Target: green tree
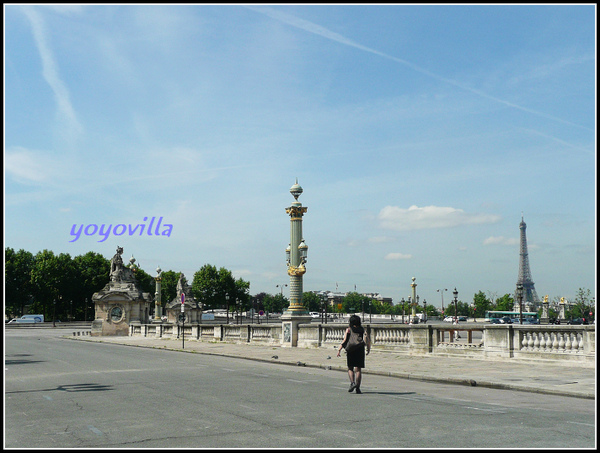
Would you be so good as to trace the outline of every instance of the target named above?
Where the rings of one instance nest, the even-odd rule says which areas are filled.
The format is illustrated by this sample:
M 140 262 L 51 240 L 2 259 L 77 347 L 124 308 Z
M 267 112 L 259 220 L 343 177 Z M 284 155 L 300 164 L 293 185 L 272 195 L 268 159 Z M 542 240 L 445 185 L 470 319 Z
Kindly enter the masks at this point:
M 230 309 L 231 308 L 235 309 L 236 298 L 243 301 L 246 306 L 249 302 L 249 283 L 240 279 L 236 280 L 230 271 L 223 267 L 218 269 L 212 265 L 207 264 L 194 274 L 192 285 L 192 293 L 197 300 L 202 302 L 205 309 L 224 308 Z
M 225 292 L 221 284 L 219 273 L 216 267 L 212 265 L 207 264 L 194 274 L 192 285 L 192 293 L 197 300 L 201 301 L 205 309 L 221 308 L 225 303 Z
M 403 299 L 405 301 L 403 302 L 401 301 L 392 308 L 392 312 L 396 317 L 398 316 L 402 317 L 403 313 L 405 317 L 405 321 L 407 316 L 410 316 L 411 312 L 411 305 L 408 301 Z
M 303 304 L 306 310 L 310 312 L 321 312 L 321 300 L 318 295 L 312 292 L 303 292 Z
M 57 318 L 69 319 L 71 315 L 72 303 L 76 294 L 75 290 L 77 283 L 75 278 L 75 274 L 73 262 L 69 254 L 64 254 L 56 255 L 51 251 L 45 249 L 34 256 L 34 264 L 31 273 L 32 292 L 35 300 L 31 308 L 32 311 L 44 314 L 46 319 L 52 319 L 55 313 Z
M 591 292 L 589 289 L 579 288 L 575 295 L 574 304 L 571 308 L 570 312 L 572 318 L 580 317 L 583 318 L 588 319 L 590 318 L 589 313 L 592 310 L 589 308 L 591 305 Z
M 269 313 L 282 313 L 289 305 L 289 301 L 286 297 L 281 294 L 277 294 L 273 296 L 273 295 L 268 294 L 263 298 L 262 302 L 265 311 Z
M 379 300 L 375 299 L 369 299 L 370 305 L 368 309 L 366 304 L 365 310 L 373 314 L 392 314 L 392 306 L 389 304 Z
M 428 304 L 426 308 L 427 316 L 427 318 L 438 317 L 440 316 L 440 313 L 436 307 L 432 305 Z
M 510 294 L 506 294 L 501 297 L 497 299 L 496 298 L 496 303 L 494 309 L 497 311 L 512 311 L 514 304 L 514 299 Z
M 234 299 L 238 301 L 240 308 L 244 311 L 250 308 L 251 304 L 251 297 L 249 293 L 250 283 L 240 278 L 235 280 L 235 286 Z
M 11 248 L 5 248 L 5 314 L 11 318 L 22 315 L 26 304 L 30 303 L 32 295 L 31 271 L 34 263 L 34 258 L 33 254 L 22 249 L 16 252 Z
M 180 273 L 172 270 L 161 272 L 161 305 L 164 311 L 167 304 L 173 301 L 177 296 L 177 284 L 179 277 Z M 156 286 L 153 291 L 156 292 Z
M 268 294 L 264 292 L 263 292 L 256 294 L 253 298 L 254 308 L 258 311 L 262 310 L 265 311 L 264 299 L 268 296 Z
M 90 251 L 83 255 L 79 255 L 73 258 L 73 263 L 75 275 L 74 300 L 74 318 L 81 320 L 86 319 L 91 316 L 93 319 L 94 313 L 92 298 L 93 294 L 103 288 L 109 280 L 110 266 L 110 261 L 100 254 Z
M 492 306 L 491 302 L 481 290 L 473 296 L 474 311 L 473 315 L 480 317 L 484 317 L 486 311 L 490 310 Z
M 350 292 L 342 299 L 342 311 L 346 313 L 350 313 L 361 312 L 364 306 L 367 311 L 369 298 L 356 292 Z
M 150 293 L 154 298 L 155 288 L 155 281 L 153 277 L 147 273 L 141 268 L 138 266 L 134 265 L 132 269 L 134 274 L 135 279 L 139 286 L 143 292 Z M 131 267 L 132 266 L 126 266 Z

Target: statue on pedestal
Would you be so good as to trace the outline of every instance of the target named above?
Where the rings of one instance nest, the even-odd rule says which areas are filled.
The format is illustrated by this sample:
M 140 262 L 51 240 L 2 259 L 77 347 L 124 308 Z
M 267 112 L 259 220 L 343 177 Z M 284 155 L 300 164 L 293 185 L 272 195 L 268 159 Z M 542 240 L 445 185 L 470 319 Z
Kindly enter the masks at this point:
M 121 282 L 123 275 L 123 267 L 124 269 L 123 262 L 121 256 L 123 252 L 123 247 L 117 246 L 116 253 L 111 260 L 110 280 L 114 282 Z

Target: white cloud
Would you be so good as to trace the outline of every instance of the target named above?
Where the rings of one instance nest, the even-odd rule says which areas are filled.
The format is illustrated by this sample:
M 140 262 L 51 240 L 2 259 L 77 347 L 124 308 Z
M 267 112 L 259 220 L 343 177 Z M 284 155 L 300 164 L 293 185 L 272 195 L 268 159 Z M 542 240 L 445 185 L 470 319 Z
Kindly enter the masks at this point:
M 589 130 L 589 128 L 565 120 L 515 103 L 489 94 L 459 81 L 448 78 L 440 74 L 433 72 L 410 61 L 390 55 L 372 48 L 365 46 L 346 37 L 317 24 L 286 13 L 272 7 L 254 6 L 245 6 L 248 8 L 289 25 L 332 41 L 364 51 L 399 63 L 417 72 L 432 78 L 438 81 L 446 83 L 486 99 L 506 106 L 515 109 L 558 122 Z
M 401 231 L 404 230 L 412 230 L 436 228 L 449 228 L 462 225 L 495 223 L 499 221 L 500 217 L 496 215 L 486 214 L 473 214 L 467 213 L 461 209 L 449 207 L 428 206 L 420 207 L 414 205 L 406 209 L 394 206 L 387 206 L 382 209 L 378 216 L 379 221 L 382 228 Z
M 386 260 L 405 260 L 412 259 L 412 255 L 408 254 L 396 253 L 388 253 L 385 257 Z
M 503 236 L 490 236 L 483 241 L 483 245 L 517 245 L 519 244 L 519 240 L 515 238 L 506 238 Z
M 383 243 L 392 242 L 396 239 L 385 236 L 376 236 L 378 237 L 373 237 L 368 239 L 368 242 L 371 243 Z
M 57 110 L 57 114 L 61 123 L 60 132 L 65 135 L 65 139 L 72 141 L 80 137 L 83 132 L 83 128 L 78 119 L 70 99 L 70 93 L 60 76 L 58 66 L 50 45 L 44 21 L 42 17 L 34 7 L 24 6 L 23 9 L 31 25 L 33 35 L 42 63 L 42 75 L 50 87 L 54 94 Z
M 56 159 L 52 159 L 47 153 L 33 151 L 20 147 L 16 147 L 6 151 L 5 156 L 5 170 L 7 175 L 11 175 L 15 180 L 21 183 L 44 183 L 52 180 L 62 172 L 56 165 L 60 166 Z

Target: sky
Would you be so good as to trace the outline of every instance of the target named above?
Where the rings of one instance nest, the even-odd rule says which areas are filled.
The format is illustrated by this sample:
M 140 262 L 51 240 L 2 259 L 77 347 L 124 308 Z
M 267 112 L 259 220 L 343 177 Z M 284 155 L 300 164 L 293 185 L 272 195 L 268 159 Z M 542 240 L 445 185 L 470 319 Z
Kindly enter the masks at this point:
M 298 180 L 304 191 L 298 200 L 308 209 L 303 221 L 303 236 L 309 248 L 303 290 L 378 293 L 396 302 L 410 295 L 413 276 L 421 300 L 439 307 L 457 288 L 459 301 L 470 302 L 480 290 L 493 299 L 514 293 L 519 271 L 519 222 L 526 221 L 530 271 L 539 297 L 572 299 L 580 287 L 596 292 L 596 5 L 586 5 L 169 5 L 4 5 L 4 246 L 36 253 L 45 249 L 76 256 L 92 251 L 111 259 L 118 245 L 152 276 L 157 268 L 184 273 L 189 282 L 205 263 L 230 270 L 234 276 L 250 282 L 250 293 L 289 294 L 285 250 L 290 240 L 290 219 L 285 210 L 294 200 L 288 189 Z

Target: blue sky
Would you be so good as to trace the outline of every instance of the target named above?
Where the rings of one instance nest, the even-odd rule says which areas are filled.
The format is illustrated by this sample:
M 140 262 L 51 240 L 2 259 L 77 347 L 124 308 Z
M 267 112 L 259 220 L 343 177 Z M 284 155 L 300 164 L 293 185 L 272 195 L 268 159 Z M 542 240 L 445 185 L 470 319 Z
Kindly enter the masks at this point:
M 309 251 L 303 290 L 378 292 L 395 300 L 410 296 L 411 277 L 415 277 L 420 298 L 440 307 L 442 288 L 448 301 L 455 286 L 461 300 L 469 302 L 478 290 L 497 298 L 513 291 L 518 277 L 520 215 L 526 221 L 530 268 L 538 295 L 572 298 L 580 286 L 595 292 L 596 258 L 596 5 L 563 6 L 293 5 L 157 5 L 35 6 L 5 5 L 4 246 L 36 252 L 45 249 L 78 255 L 92 250 L 111 258 L 118 244 L 151 275 L 156 267 L 184 272 L 189 281 L 205 263 L 225 267 L 251 283 L 250 291 L 274 293 L 286 282 L 285 249 L 289 241 L 289 219 L 284 210 L 294 200 L 288 191 L 297 178 L 304 191 L 299 200 L 308 208 L 302 228 Z M 87 225 L 147 225 L 153 216 L 172 226 L 171 235 L 110 234 L 106 240 Z M 74 225 L 88 229 L 77 240 L 70 234 Z

